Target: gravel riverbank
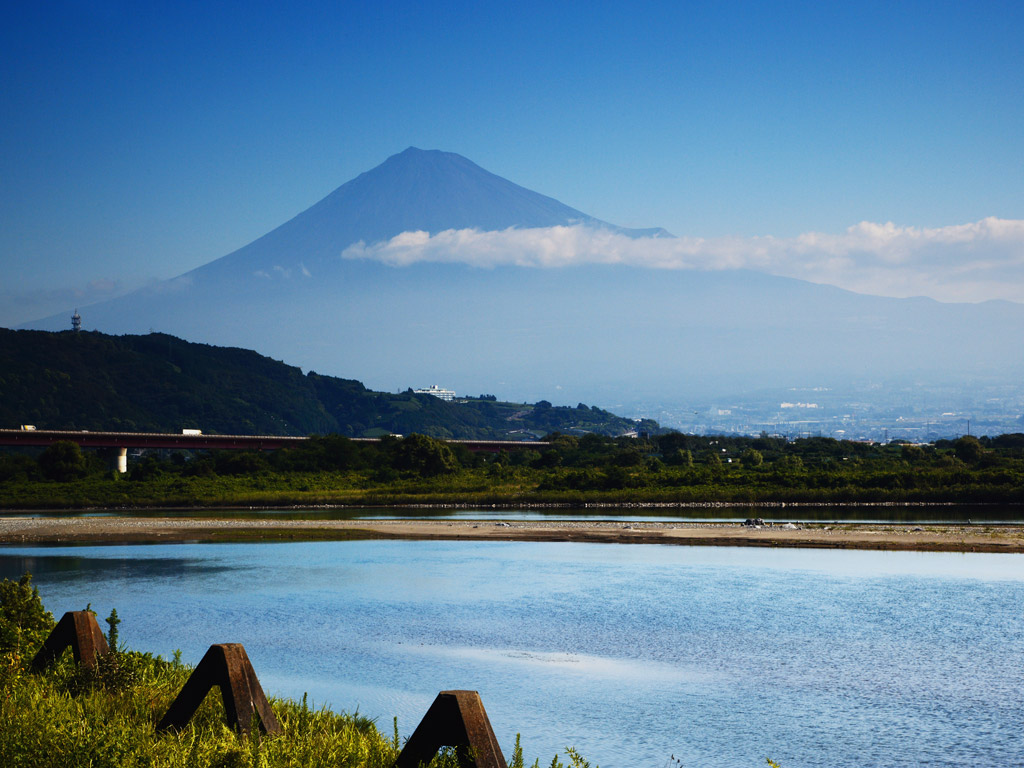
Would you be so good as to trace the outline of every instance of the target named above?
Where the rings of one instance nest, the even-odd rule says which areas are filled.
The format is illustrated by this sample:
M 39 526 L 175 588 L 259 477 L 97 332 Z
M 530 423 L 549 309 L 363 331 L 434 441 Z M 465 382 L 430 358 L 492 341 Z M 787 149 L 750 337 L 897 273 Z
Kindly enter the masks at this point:
M 0 544 L 50 544 L 150 542 L 286 540 L 338 540 L 365 538 L 515 540 L 662 544 L 974 552 L 1024 552 L 1024 526 L 859 524 L 754 526 L 732 523 L 593 521 L 352 520 L 334 521 L 312 520 L 121 517 L 0 517 Z

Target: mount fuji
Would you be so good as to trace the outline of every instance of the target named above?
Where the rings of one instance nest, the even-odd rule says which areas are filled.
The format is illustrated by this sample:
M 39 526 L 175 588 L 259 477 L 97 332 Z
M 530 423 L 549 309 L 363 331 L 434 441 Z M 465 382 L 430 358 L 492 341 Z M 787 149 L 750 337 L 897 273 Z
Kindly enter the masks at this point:
M 408 232 L 487 231 L 581 225 L 634 238 L 672 237 L 664 229 L 622 229 L 494 175 L 457 154 L 409 148 L 343 185 L 301 214 L 238 250 L 174 279 L 80 310 L 84 328 L 111 333 L 166 332 L 192 341 L 247 347 L 321 373 L 360 379 L 376 390 L 391 390 L 436 383 L 467 393 L 495 393 L 505 398 L 611 402 L 643 398 L 672 400 L 785 386 L 831 385 L 880 377 L 968 383 L 976 376 L 1019 381 L 1024 368 L 1024 305 L 1002 302 L 947 304 L 923 298 L 893 300 L 745 270 L 680 270 L 608 265 L 483 267 L 442 261 L 393 266 L 370 258 L 341 258 L 352 245 L 378 243 Z M 54 331 L 69 327 L 69 311 L 23 326 Z

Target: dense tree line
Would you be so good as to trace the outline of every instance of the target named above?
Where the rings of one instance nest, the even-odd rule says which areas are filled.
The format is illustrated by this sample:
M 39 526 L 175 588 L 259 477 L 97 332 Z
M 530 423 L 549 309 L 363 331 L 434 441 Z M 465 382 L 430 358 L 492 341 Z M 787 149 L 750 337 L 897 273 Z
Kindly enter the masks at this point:
M 158 495 L 161 481 L 200 500 L 204 481 L 219 482 L 220 493 L 230 495 L 230 488 L 256 488 L 265 491 L 296 489 L 315 498 L 345 491 L 348 498 L 427 495 L 453 501 L 489 496 L 495 500 L 576 501 L 619 499 L 658 501 L 969 501 L 1024 502 L 1024 435 L 1004 435 L 992 438 L 963 437 L 930 445 L 857 443 L 826 438 L 712 437 L 670 433 L 642 438 L 612 438 L 594 434 L 578 436 L 549 433 L 546 446 L 485 454 L 418 434 L 386 437 L 375 443 L 356 442 L 337 435 L 316 436 L 299 445 L 271 452 L 224 451 L 195 453 L 151 451 L 131 461 L 126 478 L 111 470 L 112 453 L 81 451 L 74 443 L 58 443 L 35 455 L 11 450 L 0 456 L 0 481 L 4 481 L 3 505 L 16 507 L 19 487 L 36 499 L 45 499 L 47 484 L 61 484 L 61 491 L 97 499 L 106 485 L 116 489 L 126 504 L 136 501 L 135 491 Z

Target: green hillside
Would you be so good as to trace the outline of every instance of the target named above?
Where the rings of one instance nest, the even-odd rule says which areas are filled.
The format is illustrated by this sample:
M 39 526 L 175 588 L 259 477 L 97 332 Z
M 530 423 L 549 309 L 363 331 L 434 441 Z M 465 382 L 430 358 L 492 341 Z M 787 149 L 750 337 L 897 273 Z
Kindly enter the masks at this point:
M 41 429 L 85 429 L 97 431 L 175 431 L 194 427 L 208 433 L 298 435 L 336 433 L 353 437 L 416 432 L 442 438 L 487 439 L 531 439 L 554 431 L 616 435 L 632 430 L 658 431 L 656 421 L 635 422 L 583 404 L 573 407 L 555 407 L 543 401 L 536 404 L 507 403 L 484 397 L 449 402 L 427 395 L 370 392 L 358 381 L 310 373 L 246 350 L 192 343 L 164 334 L 113 336 L 92 332 L 0 331 L 0 427 L 11 428 L 30 423 Z

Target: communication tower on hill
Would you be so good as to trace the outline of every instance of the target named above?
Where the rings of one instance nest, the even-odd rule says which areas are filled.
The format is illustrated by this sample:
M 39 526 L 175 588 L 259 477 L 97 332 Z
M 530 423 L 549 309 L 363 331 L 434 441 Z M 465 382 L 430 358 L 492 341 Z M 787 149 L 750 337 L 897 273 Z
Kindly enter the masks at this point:
M 81 317 L 76 307 L 76 309 L 74 313 L 71 318 L 71 322 L 73 331 L 78 332 L 81 330 Z

